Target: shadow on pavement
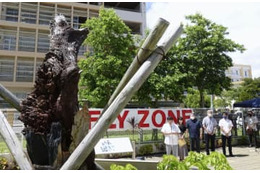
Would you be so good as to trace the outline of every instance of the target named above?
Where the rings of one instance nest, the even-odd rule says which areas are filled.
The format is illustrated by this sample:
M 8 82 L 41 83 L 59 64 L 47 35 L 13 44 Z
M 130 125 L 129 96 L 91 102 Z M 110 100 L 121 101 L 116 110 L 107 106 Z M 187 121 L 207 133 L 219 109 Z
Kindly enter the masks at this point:
M 246 154 L 236 154 L 233 156 L 238 157 L 246 157 L 250 155 Z M 227 157 L 229 157 L 228 155 Z

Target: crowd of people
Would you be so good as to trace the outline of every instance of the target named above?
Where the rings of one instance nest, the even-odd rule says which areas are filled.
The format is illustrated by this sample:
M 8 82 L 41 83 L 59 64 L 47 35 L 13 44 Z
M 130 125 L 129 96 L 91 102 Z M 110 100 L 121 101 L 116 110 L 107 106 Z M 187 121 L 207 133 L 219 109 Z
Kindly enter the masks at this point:
M 187 139 L 189 139 L 189 151 L 201 152 L 200 143 L 203 138 L 203 134 L 204 132 L 205 148 L 206 154 L 209 155 L 210 151 L 215 151 L 215 143 L 216 133 L 219 126 L 221 135 L 222 145 L 222 150 L 224 155 L 227 156 L 226 149 L 226 144 L 227 144 L 230 157 L 234 157 L 232 150 L 232 130 L 234 126 L 232 122 L 228 117 L 228 113 L 223 111 L 222 116 L 218 123 L 213 116 L 213 111 L 208 109 L 207 115 L 202 121 L 198 120 L 195 114 L 191 115 L 189 120 L 187 120 L 185 124 L 182 117 L 179 117 L 177 123 L 174 122 L 173 117 L 167 117 L 167 121 L 162 127 L 161 131 L 165 137 L 164 142 L 166 146 L 166 154 L 172 154 L 182 160 L 188 155 L 188 150 Z M 253 111 L 248 111 L 244 123 L 245 121 L 246 132 L 249 138 L 249 147 L 257 146 L 257 128 L 258 120 L 256 115 L 255 117 Z

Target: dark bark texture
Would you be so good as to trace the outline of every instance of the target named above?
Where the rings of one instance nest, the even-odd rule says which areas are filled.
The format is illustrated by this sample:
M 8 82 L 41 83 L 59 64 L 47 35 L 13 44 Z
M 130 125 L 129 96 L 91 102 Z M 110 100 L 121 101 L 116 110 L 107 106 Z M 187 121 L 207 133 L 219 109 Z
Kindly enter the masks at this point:
M 53 165 L 56 159 L 58 151 L 58 147 L 60 144 L 63 155 L 69 152 L 69 147 L 72 140 L 71 133 L 74 117 L 79 110 L 78 103 L 78 83 L 80 75 L 78 66 L 77 65 L 77 59 L 78 51 L 82 43 L 88 35 L 88 29 L 83 29 L 75 30 L 68 25 L 64 16 L 60 15 L 55 17 L 55 20 L 50 25 L 50 51 L 47 53 L 43 62 L 37 70 L 37 77 L 33 92 L 28 95 L 26 99 L 22 101 L 22 104 L 20 120 L 24 123 L 25 127 L 24 131 L 27 141 L 27 149 L 30 157 L 33 163 L 39 165 Z M 63 158 L 64 161 L 67 158 Z

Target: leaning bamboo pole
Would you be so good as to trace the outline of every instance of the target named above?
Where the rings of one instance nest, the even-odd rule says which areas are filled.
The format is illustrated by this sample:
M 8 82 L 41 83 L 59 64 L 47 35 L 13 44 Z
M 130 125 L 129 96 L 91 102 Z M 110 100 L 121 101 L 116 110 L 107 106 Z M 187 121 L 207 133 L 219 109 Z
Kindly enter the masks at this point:
M 93 149 L 97 143 L 103 136 L 106 131 L 116 118 L 118 115 L 130 100 L 134 93 L 141 87 L 144 82 L 153 71 L 162 59 L 164 54 L 168 52 L 170 48 L 173 44 L 178 39 L 181 34 L 183 30 L 182 25 L 181 25 L 174 34 L 170 35 L 165 41 L 162 45 L 158 46 L 158 47 L 143 64 L 127 84 L 104 113 L 92 130 L 91 130 L 81 142 L 61 168 L 63 170 L 78 169 Z
M 156 47 L 157 44 L 160 39 L 169 25 L 169 22 L 164 19 L 161 18 L 160 17 L 155 26 L 149 34 L 142 45 L 138 52 L 136 57 L 134 59 L 126 72 L 120 82 L 112 95 L 109 100 L 107 104 L 104 108 L 102 112 L 102 115 L 105 111 L 110 105 L 116 97 L 121 91 L 136 72 L 138 70 L 145 60 L 147 60 L 149 56 Z
M 1 110 L 0 112 L 0 133 L 7 145 L 11 153 L 15 159 L 20 169 L 25 170 L 33 170 L 33 168 L 29 158 L 27 156 L 23 151 L 22 147 L 20 143 L 11 126 L 10 125 Z
M 6 101 L 10 104 L 16 109 L 20 112 L 21 108 L 19 99 L 15 96 L 7 89 L 1 84 L 0 85 L 0 96 Z

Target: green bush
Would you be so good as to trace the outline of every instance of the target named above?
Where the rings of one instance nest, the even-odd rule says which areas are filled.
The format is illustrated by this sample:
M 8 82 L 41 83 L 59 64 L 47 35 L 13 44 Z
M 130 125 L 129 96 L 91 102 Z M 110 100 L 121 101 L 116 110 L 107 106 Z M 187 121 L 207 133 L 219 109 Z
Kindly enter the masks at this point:
M 139 150 L 139 154 L 142 155 L 151 154 L 153 151 L 153 145 L 152 144 L 149 144 L 141 146 Z
M 137 170 L 137 168 L 130 164 L 125 165 L 127 166 L 115 165 L 117 164 L 112 164 L 110 167 L 111 170 Z
M 232 170 L 232 169 L 224 155 L 218 152 L 211 152 L 211 154 L 210 155 L 206 155 L 203 153 L 189 152 L 188 158 L 187 156 L 184 160 L 185 161 L 179 161 L 175 156 L 171 155 L 164 155 L 162 161 L 158 163 L 157 168 L 157 170 L 189 170 L 193 169 L 204 170 L 209 170 L 212 168 L 216 170 Z M 131 164 L 127 164 L 125 167 L 123 166 L 113 164 L 110 168 L 112 170 L 137 170 L 136 167 L 132 166 Z
M 157 169 L 160 170 L 188 170 L 194 168 L 198 169 L 199 170 L 210 170 L 210 168 L 214 168 L 216 170 L 232 170 L 232 169 L 224 155 L 218 152 L 211 152 L 211 154 L 207 156 L 203 153 L 189 152 L 189 156 L 185 158 L 185 160 L 180 162 L 175 156 L 171 155 L 165 155 L 163 156 L 163 160 L 158 164 Z
M 6 170 L 8 167 L 8 160 L 5 158 L 1 157 L 0 160 L 0 170 Z
M 179 161 L 175 156 L 171 155 L 165 155 L 164 154 L 163 159 L 159 164 L 158 162 L 157 169 L 158 170 L 187 170 L 189 169 L 185 163 L 183 162 L 179 162 Z

